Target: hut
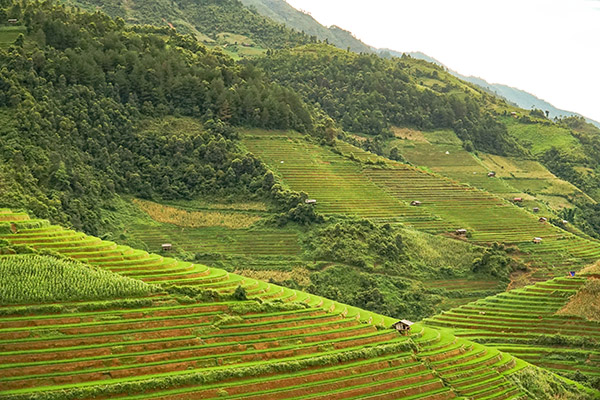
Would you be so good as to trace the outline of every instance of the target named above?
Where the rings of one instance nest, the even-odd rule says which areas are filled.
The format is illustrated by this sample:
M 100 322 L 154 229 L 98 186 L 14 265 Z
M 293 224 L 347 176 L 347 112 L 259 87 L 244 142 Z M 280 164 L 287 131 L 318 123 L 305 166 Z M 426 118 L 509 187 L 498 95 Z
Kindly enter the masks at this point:
M 407 335 L 411 328 L 411 326 L 415 324 L 414 323 L 408 320 L 403 319 L 393 324 L 391 328 L 395 329 L 403 335 Z
M 467 229 L 458 229 L 455 231 L 456 235 L 461 236 L 466 236 L 467 234 Z
M 490 177 L 495 177 L 496 175 L 496 173 L 492 171 L 490 172 L 488 172 L 487 176 Z
M 534 213 L 537 213 L 541 210 L 537 207 L 534 207 L 533 210 Z
M 10 18 L 12 19 L 8 19 L 8 23 L 12 24 L 16 24 L 18 21 L 18 19 L 14 18 Z
M 317 200 L 315 199 L 306 199 L 305 202 L 305 204 L 310 204 L 312 205 L 317 204 Z
M 415 201 L 411 201 L 410 205 L 413 206 L 419 206 L 421 205 L 421 201 L 413 200 Z
M 543 223 L 547 222 L 547 218 L 545 217 L 540 217 L 538 221 L 542 223 Z
M 172 244 L 168 243 L 164 243 L 166 244 L 162 244 L 161 248 L 163 252 L 164 251 L 171 251 L 172 249 Z
M 562 221 L 561 221 L 563 225 L 566 225 L 570 222 L 568 221 L 563 219 Z
M 521 197 L 514 197 L 513 200 L 514 203 L 519 203 L 523 201 L 523 198 Z
M 536 237 L 533 239 L 533 243 L 537 244 L 541 243 L 543 239 L 539 237 Z

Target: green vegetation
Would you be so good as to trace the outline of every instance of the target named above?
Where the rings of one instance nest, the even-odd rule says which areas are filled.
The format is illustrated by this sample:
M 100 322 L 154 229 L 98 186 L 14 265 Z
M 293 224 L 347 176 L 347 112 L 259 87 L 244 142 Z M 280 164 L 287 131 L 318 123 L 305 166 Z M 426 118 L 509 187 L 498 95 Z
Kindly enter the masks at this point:
M 586 319 L 600 322 L 600 302 L 598 301 L 600 298 L 600 279 L 589 279 L 579 290 L 575 296 L 558 312 L 558 314 L 569 315 L 575 315 Z
M 178 36 L 173 30 L 145 27 L 126 28 L 121 20 L 112 20 L 100 13 L 84 14 L 48 2 L 41 4 L 29 3 L 20 10 L 19 17 L 26 22 L 27 35 L 24 46 L 13 46 L 0 52 L 3 65 L 0 115 L 2 136 L 0 174 L 7 190 L 1 191 L 0 203 L 25 207 L 39 215 L 95 233 L 105 230 L 106 209 L 115 209 L 115 194 L 130 193 L 143 197 L 186 198 L 202 195 L 224 196 L 228 195 L 251 196 L 269 193 L 269 183 L 265 179 L 266 169 L 251 155 L 242 153 L 235 145 L 235 134 L 227 123 L 311 130 L 312 122 L 309 113 L 298 97 L 289 90 L 267 82 L 260 72 L 250 67 L 241 67 L 219 52 L 208 50 L 189 37 Z M 170 114 L 186 115 L 191 118 L 166 117 Z
M 448 74 L 443 68 L 408 57 L 387 59 L 339 50 L 273 22 L 233 0 L 118 1 L 102 0 L 23 2 L 0 0 L 0 208 L 0 230 L 0 276 L 8 289 L 0 294 L 0 398 L 54 399 L 100 397 L 157 398 L 448 398 L 519 399 L 526 395 L 533 398 L 590 398 L 597 393 L 513 358 L 512 354 L 597 389 L 599 362 L 597 312 L 597 282 L 581 278 L 555 278 L 600 258 L 598 242 L 590 237 L 599 233 L 597 161 L 600 157 L 600 131 L 575 117 L 550 122 L 539 109 L 526 113 Z M 424 319 L 403 336 L 389 327 L 400 318 Z M 119 18 L 87 13 L 72 5 L 104 10 Z M 533 282 L 541 283 L 504 293 L 498 292 Z M 159 251 L 154 255 L 125 245 Z M 55 224 L 79 228 L 94 237 Z M 249 55 L 265 57 L 234 62 Z
M 9 256 L 0 256 L 0 276 L 2 276 L 2 289 L 0 293 L 0 304 L 29 304 L 49 302 L 91 300 L 100 300 L 113 298 L 132 297 L 147 295 L 152 291 L 152 287 L 140 281 L 128 278 L 74 261 L 41 255 L 13 255 Z
M 450 327 L 459 336 L 500 349 L 531 363 L 565 376 L 599 388 L 600 379 L 600 322 L 588 319 L 591 315 L 579 312 L 593 310 L 593 305 L 598 303 L 597 283 L 595 279 L 577 278 L 557 278 L 476 301 L 445 312 L 426 320 L 426 324 L 436 327 Z
M 256 60 L 256 64 L 265 70 L 271 78 L 296 90 L 309 102 L 319 104 L 325 112 L 341 125 L 347 131 L 372 135 L 389 136 L 391 125 L 416 127 L 420 129 L 452 128 L 462 140 L 472 142 L 478 149 L 500 154 L 515 153 L 519 151 L 518 145 L 508 134 L 504 125 L 497 122 L 488 111 L 481 108 L 480 103 L 497 102 L 491 96 L 452 77 L 440 67 L 422 61 L 408 58 L 386 60 L 374 55 L 359 55 L 323 45 L 310 45 L 287 51 L 279 51 L 272 56 Z
M 65 399 L 124 396 L 143 399 L 171 396 L 211 398 L 223 395 L 264 397 L 275 394 L 280 397 L 391 395 L 409 399 L 432 395 L 437 398 L 468 397 L 484 393 L 491 399 L 522 395 L 523 391 L 510 378 L 528 365 L 507 354 L 456 337 L 448 330 L 435 330 L 415 323 L 407 336 L 388 328 L 394 320 L 299 291 L 293 291 L 208 268 L 175 262 L 123 247 L 90 249 L 86 237 L 73 240 L 79 234 L 52 226 L 4 235 L 9 244 L 26 243 L 35 248 L 57 249 L 61 253 L 87 260 L 98 266 L 162 285 L 168 292 L 131 300 L 104 301 L 8 306 L 2 308 L 3 319 L 0 325 L 0 397 L 8 399 Z M 216 294 L 238 299 L 223 301 L 208 300 Z M 267 301 L 278 298 L 282 303 L 258 303 L 245 298 Z M 567 383 L 558 383 L 554 390 L 567 390 Z M 593 395 L 581 389 L 583 399 Z M 465 385 L 465 376 L 473 381 Z M 376 329 L 374 325 L 389 329 Z
M 316 40 L 304 34 L 287 28 L 245 7 L 238 0 L 179 0 L 173 1 L 157 0 L 150 3 L 146 1 L 135 1 L 123 2 L 115 0 L 63 0 L 68 4 L 74 4 L 90 11 L 100 9 L 113 17 L 120 17 L 129 23 L 146 24 L 162 27 L 171 26 L 178 31 L 184 34 L 190 34 L 208 43 L 219 41 L 219 34 L 230 33 L 247 37 L 266 49 L 271 48 L 275 49 L 294 46 Z
M 23 26 L 2 26 L 0 23 L 0 48 L 7 49 L 10 45 L 14 44 L 17 39 L 21 34 L 25 34 L 26 31 Z

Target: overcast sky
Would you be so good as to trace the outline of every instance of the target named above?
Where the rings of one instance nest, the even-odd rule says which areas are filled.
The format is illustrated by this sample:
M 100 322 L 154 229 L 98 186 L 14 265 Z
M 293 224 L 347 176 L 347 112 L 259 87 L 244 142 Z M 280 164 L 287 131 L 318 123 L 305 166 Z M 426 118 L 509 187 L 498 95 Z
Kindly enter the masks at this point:
M 324 25 L 337 25 L 352 32 L 358 38 L 372 46 L 400 51 L 420 51 L 435 58 L 449 67 L 465 75 L 479 76 L 491 83 L 501 83 L 527 91 L 559 108 L 576 112 L 600 122 L 600 0 L 451 0 L 286 0 L 294 7 L 311 13 L 314 18 Z

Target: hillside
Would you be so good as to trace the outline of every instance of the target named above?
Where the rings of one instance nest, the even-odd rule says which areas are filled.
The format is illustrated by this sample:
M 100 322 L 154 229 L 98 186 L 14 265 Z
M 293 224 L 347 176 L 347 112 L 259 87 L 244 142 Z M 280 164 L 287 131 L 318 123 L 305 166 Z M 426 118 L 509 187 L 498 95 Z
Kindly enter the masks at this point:
M 373 49 L 354 37 L 351 32 L 346 31 L 336 26 L 326 27 L 317 22 L 313 17 L 296 9 L 291 6 L 284 0 L 241 0 L 242 3 L 250 8 L 256 9 L 260 14 L 285 25 L 291 28 L 317 38 L 322 41 L 326 40 L 330 43 L 341 49 L 349 49 L 354 52 L 359 53 L 372 53 Z
M 600 300 L 597 288 L 597 279 L 587 278 L 584 273 L 581 277 L 569 278 L 558 278 L 480 300 L 443 313 L 425 321 L 428 326 L 453 328 L 457 335 L 481 343 L 509 352 L 534 364 L 600 388 L 600 345 L 598 333 L 600 329 L 600 323 L 588 314 Z M 585 302 L 580 302 L 585 296 Z
M 402 57 L 404 53 L 415 58 L 420 59 L 443 66 L 451 74 L 462 80 L 476 85 L 504 99 L 510 103 L 525 110 L 538 109 L 549 112 L 549 118 L 580 117 L 582 115 L 569 111 L 559 109 L 548 102 L 541 99 L 532 94 L 520 89 L 497 83 L 490 83 L 479 77 L 471 76 L 467 76 L 449 68 L 439 61 L 432 57 L 421 52 L 401 52 L 389 49 L 378 49 L 379 53 L 385 57 Z M 591 123 L 600 128 L 600 122 L 586 118 L 587 122 Z
M 137 24 L 145 24 L 174 29 L 183 34 L 190 34 L 200 41 L 212 46 L 217 45 L 224 47 L 229 47 L 228 51 L 232 53 L 249 54 L 260 54 L 270 48 L 279 48 L 290 47 L 300 44 L 307 43 L 311 40 L 307 35 L 287 28 L 246 8 L 238 0 L 227 0 L 223 1 L 205 0 L 198 1 L 180 0 L 175 1 L 157 0 L 152 2 L 140 1 L 95 0 L 62 0 L 62 2 L 79 6 L 86 10 L 93 11 L 99 9 L 113 17 L 120 17 L 128 23 Z M 245 47 L 256 48 L 254 52 L 250 51 Z
M 496 98 L 455 78 L 438 66 L 410 58 L 385 60 L 375 55 L 359 55 L 324 45 L 308 45 L 289 50 L 282 50 L 271 56 L 255 60 L 256 65 L 265 70 L 270 78 L 295 90 L 308 102 L 321 108 L 347 132 L 383 137 L 391 136 L 391 125 L 416 127 L 420 129 L 451 128 L 456 132 L 460 139 L 480 150 L 501 154 L 513 154 L 521 151 L 513 139 L 508 136 L 504 126 L 496 121 L 492 114 L 507 110 L 506 104 L 498 103 Z
M 595 394 L 547 371 L 553 371 L 597 387 L 598 331 L 595 281 L 580 277 L 588 264 L 600 260 L 600 130 L 579 117 L 549 120 L 542 110 L 522 110 L 434 64 L 410 57 L 385 59 L 375 54 L 357 54 L 284 27 L 235 1 L 83 1 L 73 2 L 1 2 L 0 15 L 15 17 L 0 23 L 0 256 L 0 312 L 0 396 L 15 399 L 105 397 L 154 398 L 475 398 L 502 399 L 589 398 Z M 389 327 L 399 319 L 425 320 L 412 326 L 410 335 L 400 335 Z
M 2 236 L 10 245 L 25 243 L 34 248 L 51 248 L 75 258 L 162 286 L 164 290 L 150 296 L 140 293 L 133 298 L 121 293 L 111 300 L 27 305 L 1 305 L 3 319 L 0 328 L 0 395 L 7 399 L 58 398 L 65 399 L 103 396 L 137 398 L 199 398 L 276 396 L 280 398 L 416 398 L 439 399 L 470 396 L 485 396 L 490 399 L 519 398 L 525 394 L 533 398 L 592 398 L 593 392 L 541 371 L 511 356 L 453 336 L 452 332 L 413 325 L 409 335 L 401 335 L 388 327 L 393 320 L 324 299 L 198 265 L 180 262 L 100 241 L 72 240 L 73 233 L 46 224 L 30 229 L 26 218 L 13 219 L 7 209 L 1 214 L 3 221 L 14 224 L 14 232 Z M 38 257 L 5 255 L 0 260 L 11 264 L 13 257 Z M 193 286 L 179 287 L 184 281 L 194 282 Z M 372 325 L 381 325 L 388 329 L 377 329 Z M 276 298 L 284 302 L 268 303 Z
M 416 168 L 379 157 L 377 161 L 361 160 L 362 156 L 368 157 L 372 155 L 342 142 L 338 144 L 337 149 L 330 149 L 313 144 L 292 133 L 266 132 L 260 135 L 252 132 L 244 138 L 245 145 L 265 162 L 286 185 L 295 190 L 304 192 L 318 200 L 316 210 L 326 215 L 352 215 L 386 223 L 401 223 L 426 232 L 452 234 L 458 229 L 467 229 L 470 241 L 482 244 L 490 244 L 496 242 L 517 246 L 520 251 L 519 258 L 539 272 L 531 279 L 543 279 L 549 275 L 560 274 L 572 268 L 578 269 L 597 258 L 599 248 L 596 241 L 545 222 L 539 222 L 540 216 L 533 212 L 534 202 L 526 202 L 524 207 L 517 206 L 492 194 Z M 541 237 L 545 242 L 539 246 L 532 244 L 533 237 Z M 416 199 L 422 204 L 416 207 L 409 204 Z M 446 157 L 445 153 L 440 152 L 440 157 Z
M 117 209 L 118 194 L 129 193 L 143 197 L 186 198 L 197 196 L 220 196 L 271 197 L 265 169 L 253 156 L 239 151 L 231 124 L 313 130 L 313 120 L 310 109 L 290 90 L 268 82 L 259 71 L 239 66 L 221 52 L 209 50 L 194 40 L 164 28 L 131 28 L 100 13 L 85 15 L 50 2 L 42 4 L 30 4 L 20 12 L 27 17 L 29 34 L 23 39 L 23 45 L 0 50 L 0 58 L 6 67 L 2 73 L 3 94 L 0 98 L 1 137 L 0 178 L 8 190 L 0 192 L 0 202 L 33 210 L 40 216 L 63 222 L 91 233 L 108 232 L 113 224 L 107 214 Z

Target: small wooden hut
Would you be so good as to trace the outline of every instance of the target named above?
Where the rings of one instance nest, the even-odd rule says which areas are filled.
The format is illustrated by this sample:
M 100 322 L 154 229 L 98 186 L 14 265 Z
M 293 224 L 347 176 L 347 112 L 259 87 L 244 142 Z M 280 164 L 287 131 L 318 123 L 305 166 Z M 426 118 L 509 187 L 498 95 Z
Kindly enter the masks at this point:
M 317 204 L 317 200 L 315 199 L 306 199 L 305 202 L 307 204 Z
M 403 319 L 393 324 L 391 328 L 395 329 L 403 335 L 407 335 L 410 331 L 411 327 L 414 323 L 408 320 Z
M 455 232 L 456 235 L 461 236 L 466 236 L 467 234 L 467 229 L 457 229 Z
M 542 223 L 543 223 L 547 222 L 547 218 L 545 217 L 540 217 L 538 221 Z
M 496 175 L 496 173 L 494 172 L 488 172 L 487 176 L 490 177 L 495 177 Z
M 172 249 L 172 244 L 168 243 L 165 243 L 161 245 L 162 252 L 163 251 L 171 251 Z
M 543 239 L 539 237 L 535 237 L 533 240 L 533 243 L 538 244 L 540 244 L 541 243 Z
M 410 205 L 413 206 L 419 206 L 421 205 L 421 201 L 413 200 L 415 201 L 411 201 Z

